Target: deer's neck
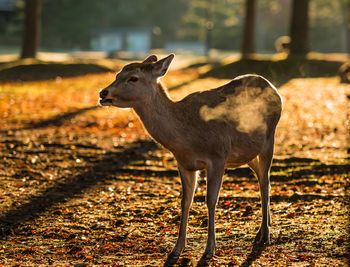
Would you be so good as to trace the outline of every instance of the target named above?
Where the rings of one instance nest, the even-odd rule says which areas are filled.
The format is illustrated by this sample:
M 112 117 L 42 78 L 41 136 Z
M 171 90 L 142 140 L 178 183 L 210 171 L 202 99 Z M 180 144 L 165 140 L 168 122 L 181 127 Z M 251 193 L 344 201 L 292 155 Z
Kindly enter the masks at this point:
M 156 91 L 148 102 L 141 106 L 136 107 L 135 110 L 138 115 L 142 121 L 145 127 L 149 133 L 153 138 L 164 146 L 170 149 L 176 137 L 177 122 L 175 108 L 175 103 L 170 99 L 165 90 L 164 86 L 160 83 L 157 84 L 158 87 Z

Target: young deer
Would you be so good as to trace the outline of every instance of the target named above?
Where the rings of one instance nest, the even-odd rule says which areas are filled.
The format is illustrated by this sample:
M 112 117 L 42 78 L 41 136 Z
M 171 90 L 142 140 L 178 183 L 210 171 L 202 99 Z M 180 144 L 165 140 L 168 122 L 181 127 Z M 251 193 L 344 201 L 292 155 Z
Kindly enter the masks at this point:
M 159 78 L 165 75 L 175 55 L 171 54 L 164 59 L 157 61 L 157 57 L 153 55 L 149 57 L 141 63 L 132 63 L 127 65 L 118 73 L 114 82 L 100 92 L 100 104 L 104 106 L 128 107 L 134 109 L 142 121 L 149 134 L 157 141 L 172 152 L 178 163 L 178 168 L 182 183 L 182 196 L 181 205 L 182 213 L 177 242 L 167 260 L 178 259 L 186 244 L 186 231 L 189 212 L 193 199 L 199 170 L 206 170 L 207 176 L 207 181 L 208 233 L 207 245 L 203 257 L 208 258 L 214 255 L 216 245 L 215 236 L 215 210 L 221 185 L 225 167 L 234 168 L 246 164 L 255 172 L 259 182 L 262 205 L 262 223 L 255 240 L 262 244 L 270 243 L 269 180 L 269 173 L 273 155 L 275 130 L 281 114 L 282 104 L 281 98 L 275 87 L 268 81 L 259 75 L 246 75 L 235 78 L 230 82 L 216 89 L 190 94 L 182 100 L 177 102 L 172 101 L 167 94 L 165 87 L 160 83 Z

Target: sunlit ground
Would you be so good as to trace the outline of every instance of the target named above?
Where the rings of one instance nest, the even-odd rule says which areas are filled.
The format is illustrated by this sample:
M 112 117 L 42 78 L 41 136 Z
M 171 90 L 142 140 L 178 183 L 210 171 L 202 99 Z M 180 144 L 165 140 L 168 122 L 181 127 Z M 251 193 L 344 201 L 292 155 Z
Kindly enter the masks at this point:
M 59 265 L 82 263 L 94 264 L 147 265 L 156 266 L 161 265 L 174 244 L 179 220 L 180 183 L 176 170 L 176 164 L 170 153 L 150 142 L 135 114 L 131 111 L 114 108 L 96 108 L 99 90 L 113 81 L 115 73 L 107 74 L 92 74 L 75 78 L 59 78 L 49 81 L 0 84 L 0 130 L 1 134 L 0 203 L 0 264 Z M 276 135 L 276 159 L 271 173 L 272 245 L 264 250 L 252 253 L 252 243 L 261 219 L 258 185 L 247 168 L 226 173 L 217 214 L 217 255 L 213 265 L 236 265 L 253 263 L 259 265 L 345 265 L 347 238 L 346 228 L 347 217 L 345 192 L 349 187 L 349 170 L 347 129 L 349 121 L 348 85 L 340 84 L 338 77 L 291 79 L 278 89 L 284 100 L 283 114 Z M 197 261 L 204 249 L 206 237 L 205 181 L 201 178 L 190 218 L 188 246 L 182 259 Z M 199 79 L 200 68 L 187 70 L 172 70 L 163 81 L 171 89 L 170 94 L 176 101 L 191 92 L 217 87 L 229 81 L 210 77 Z

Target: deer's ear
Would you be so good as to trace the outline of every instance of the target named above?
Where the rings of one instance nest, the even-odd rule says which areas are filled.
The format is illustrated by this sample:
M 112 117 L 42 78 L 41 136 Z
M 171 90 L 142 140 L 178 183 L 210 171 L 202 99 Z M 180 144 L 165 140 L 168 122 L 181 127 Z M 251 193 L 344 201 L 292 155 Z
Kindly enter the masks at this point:
M 144 63 L 149 63 L 156 62 L 157 61 L 157 57 L 155 55 L 151 55 L 147 57 L 143 62 Z
M 170 54 L 170 55 L 160 60 L 155 63 L 154 64 L 152 73 L 156 76 L 159 77 L 161 77 L 165 75 L 168 69 L 170 64 L 172 61 L 174 57 L 174 54 Z

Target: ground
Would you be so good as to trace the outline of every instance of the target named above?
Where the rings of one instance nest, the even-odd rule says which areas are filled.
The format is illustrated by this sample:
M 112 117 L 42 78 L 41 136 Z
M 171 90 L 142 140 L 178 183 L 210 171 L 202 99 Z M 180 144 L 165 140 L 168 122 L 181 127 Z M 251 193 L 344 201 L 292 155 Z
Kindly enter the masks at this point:
M 113 81 L 115 73 L 99 73 L 73 77 L 59 77 L 47 80 L 20 82 L 1 82 L 0 90 L 0 266 L 102 266 L 162 266 L 176 239 L 179 220 L 181 186 L 173 156 L 149 138 L 135 114 L 130 110 L 97 107 L 98 91 Z M 349 115 L 348 85 L 341 84 L 338 77 L 286 78 L 276 82 L 284 101 L 283 115 L 277 130 L 275 156 L 271 172 L 271 246 L 259 248 L 252 244 L 261 221 L 260 200 L 257 180 L 248 167 L 226 171 L 217 209 L 217 254 L 208 265 L 215 266 L 258 266 L 262 265 L 301 266 L 315 265 L 344 266 L 349 255 L 348 223 L 349 185 L 349 149 L 348 145 Z M 185 266 L 196 265 L 205 247 L 207 222 L 205 200 L 205 177 L 201 176 L 189 220 L 188 243 L 178 265 Z M 227 77 L 203 74 L 206 64 L 199 64 L 188 68 L 172 70 L 163 80 L 175 100 L 191 92 L 216 87 L 228 81 Z

